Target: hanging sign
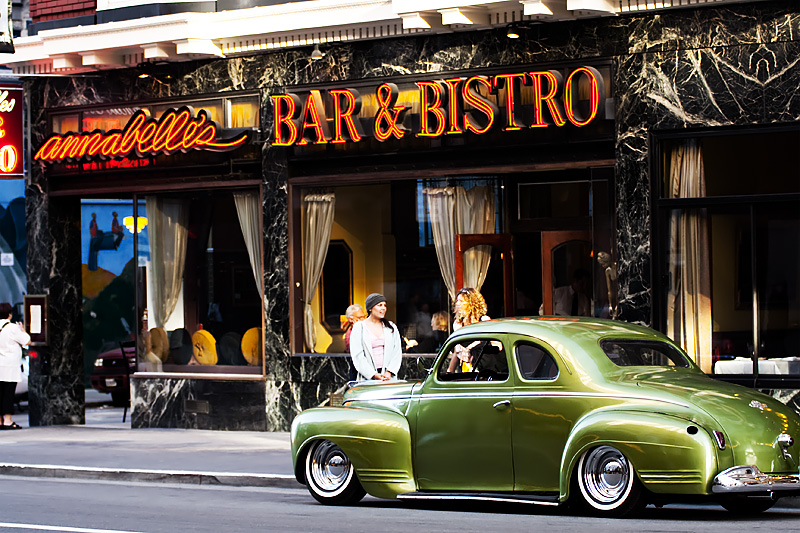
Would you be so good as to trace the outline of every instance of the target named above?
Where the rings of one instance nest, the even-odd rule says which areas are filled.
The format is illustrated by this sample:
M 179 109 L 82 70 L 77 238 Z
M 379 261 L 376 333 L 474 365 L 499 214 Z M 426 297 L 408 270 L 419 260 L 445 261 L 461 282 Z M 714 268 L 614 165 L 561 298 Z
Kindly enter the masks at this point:
M 399 89 L 394 83 L 384 83 L 376 88 L 374 98 L 377 108 L 373 116 L 362 116 L 362 96 L 357 89 L 328 90 L 324 96 L 320 90 L 311 90 L 304 99 L 294 93 L 271 95 L 275 125 L 271 145 L 276 146 L 358 142 L 369 135 L 382 142 L 393 138 L 398 140 L 408 136 L 433 138 L 444 135 L 483 134 L 495 129 L 518 131 L 522 129 L 572 126 L 582 127 L 605 115 L 605 86 L 602 74 L 593 67 L 581 66 L 566 74 L 558 70 L 520 72 L 490 76 L 479 75 L 417 82 L 414 108 L 416 120 L 405 120 L 413 106 L 398 104 Z M 326 111 L 323 96 L 328 98 L 330 112 Z
M 24 176 L 24 169 L 22 157 L 23 151 L 23 89 L 18 86 L 0 86 L 0 178 L 18 178 Z
M 221 152 L 231 151 L 245 144 L 249 137 L 249 132 L 244 132 L 231 139 L 223 140 L 218 139 L 219 125 L 210 119 L 205 109 L 195 113 L 191 107 L 184 106 L 178 109 L 169 109 L 157 120 L 151 117 L 148 110 L 142 109 L 136 111 L 123 129 L 108 131 L 96 130 L 92 132 L 57 134 L 50 137 L 35 154 L 34 159 L 46 162 L 56 162 L 116 158 L 142 158 L 161 154 L 169 155 L 179 151 L 184 153 L 194 150 Z

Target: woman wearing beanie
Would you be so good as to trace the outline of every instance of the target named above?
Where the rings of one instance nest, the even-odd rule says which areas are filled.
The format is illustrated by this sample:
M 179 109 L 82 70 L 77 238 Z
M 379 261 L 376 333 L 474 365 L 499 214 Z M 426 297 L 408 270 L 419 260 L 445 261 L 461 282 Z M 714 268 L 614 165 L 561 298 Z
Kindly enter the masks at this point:
M 368 314 L 367 318 L 354 324 L 350 338 L 350 354 L 358 375 L 358 380 L 378 380 L 387 381 L 395 378 L 399 369 L 402 358 L 402 347 L 398 328 L 391 322 L 385 318 L 387 308 L 386 299 L 382 294 L 372 293 L 366 298 L 365 309 Z

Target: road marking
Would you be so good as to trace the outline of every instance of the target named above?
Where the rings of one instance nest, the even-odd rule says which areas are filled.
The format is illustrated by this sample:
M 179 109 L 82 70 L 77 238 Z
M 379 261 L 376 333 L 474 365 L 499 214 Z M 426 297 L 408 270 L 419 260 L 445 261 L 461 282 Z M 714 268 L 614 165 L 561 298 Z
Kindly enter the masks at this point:
M 30 524 L 12 523 L 8 523 L 0 522 L 0 528 L 22 529 L 26 529 L 48 531 L 58 531 L 76 533 L 138 533 L 140 532 L 104 529 L 81 528 L 62 526 L 54 526 Z

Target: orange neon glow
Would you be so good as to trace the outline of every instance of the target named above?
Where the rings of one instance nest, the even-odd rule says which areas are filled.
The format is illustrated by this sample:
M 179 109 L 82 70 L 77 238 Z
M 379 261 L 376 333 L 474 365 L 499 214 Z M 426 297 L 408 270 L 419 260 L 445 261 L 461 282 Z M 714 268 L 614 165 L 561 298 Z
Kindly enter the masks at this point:
M 396 84 L 390 83 L 383 83 L 376 89 L 376 96 L 378 101 L 379 109 L 374 122 L 374 135 L 377 140 L 383 142 L 392 136 L 399 140 L 405 135 L 406 128 L 402 124 L 403 116 L 407 110 L 407 106 L 396 106 L 399 90 Z
M 359 124 L 354 123 L 353 115 L 360 113 L 361 107 L 361 101 L 360 96 L 355 89 L 347 89 L 345 90 L 331 90 L 330 93 L 334 101 L 334 135 L 331 143 L 344 143 L 348 140 L 343 135 L 342 123 L 346 126 L 348 133 L 349 141 L 358 142 L 364 137 Z
M 17 149 L 11 145 L 5 145 L 0 148 L 0 171 L 5 172 L 12 172 L 15 168 L 19 159 Z
M 437 137 L 443 135 L 446 125 L 446 119 L 445 114 L 441 107 L 443 88 L 438 82 L 416 82 L 419 88 L 420 106 L 420 131 L 415 135 L 418 137 Z M 435 115 L 437 121 L 435 131 L 429 131 L 429 114 Z M 434 97 L 432 102 L 427 101 L 431 91 Z
M 327 121 L 324 117 L 324 108 L 319 90 L 310 90 L 304 108 L 299 145 L 304 145 L 308 144 L 310 139 L 306 135 L 306 129 L 311 128 L 315 137 L 313 143 L 318 145 L 327 144 L 330 136 L 327 130 Z
M 564 100 L 565 110 L 568 120 L 576 126 L 584 126 L 590 123 L 594 119 L 597 114 L 599 106 L 599 86 L 598 81 L 599 73 L 595 69 L 584 67 L 579 67 L 572 72 L 567 79 L 564 94 Z M 589 77 L 590 85 L 590 108 L 587 119 L 581 121 L 575 116 L 575 112 L 573 108 L 573 91 L 572 82 L 574 77 L 581 72 Z
M 516 122 L 515 101 L 514 80 L 519 79 L 521 84 L 526 84 L 527 76 L 525 73 L 515 73 L 511 74 L 502 74 L 494 76 L 494 89 L 496 90 L 505 85 L 506 101 L 506 116 L 507 118 L 506 125 L 503 129 L 506 131 L 515 131 L 523 128 Z
M 51 136 L 37 152 L 34 158 L 46 162 L 73 160 L 96 156 L 120 158 L 133 155 L 140 157 L 162 154 L 168 155 L 179 151 L 186 152 L 196 149 L 222 152 L 234 149 L 244 144 L 249 137 L 249 133 L 245 132 L 229 140 L 216 140 L 218 129 L 217 123 L 209 120 L 207 112 L 202 110 L 195 115 L 194 111 L 187 106 L 177 110 L 173 109 L 166 111 L 158 121 L 150 117 L 148 110 L 139 110 L 131 118 L 123 130 L 116 130 L 105 132 L 99 130 L 80 134 L 58 134 Z
M 561 115 L 554 99 L 557 93 L 560 75 L 550 71 L 543 71 L 541 72 L 531 72 L 529 75 L 533 81 L 534 101 L 534 112 L 535 120 L 531 127 L 546 127 L 549 125 L 544 122 L 542 102 L 545 102 L 550 112 L 554 124 L 559 127 L 563 126 L 566 122 Z M 546 95 L 542 95 L 542 78 L 546 79 L 548 83 L 548 91 Z
M 299 98 L 293 94 L 282 94 L 278 95 L 272 95 L 269 97 L 273 100 L 274 112 L 274 140 L 271 145 L 278 146 L 291 146 L 297 140 L 298 130 L 295 120 L 300 107 L 299 102 Z M 284 125 L 288 129 L 289 135 L 285 141 L 282 135 Z M 286 103 L 286 114 L 282 113 L 283 103 Z
M 464 126 L 465 130 L 478 134 L 482 134 L 488 131 L 493 125 L 498 109 L 494 103 L 487 100 L 482 97 L 477 88 L 473 88 L 474 85 L 481 85 L 486 88 L 487 92 L 491 90 L 492 85 L 488 78 L 484 76 L 473 76 L 466 81 L 462 90 L 464 102 L 474 107 L 476 111 L 484 114 L 486 118 L 486 125 L 481 128 L 475 121 L 476 119 L 471 112 L 464 112 Z
M 465 132 L 460 128 L 459 113 L 459 100 L 456 96 L 459 94 L 458 90 L 459 84 L 464 80 L 461 78 L 453 78 L 444 80 L 448 87 L 448 100 L 447 104 L 448 112 L 448 127 L 445 133 L 447 135 L 463 134 Z

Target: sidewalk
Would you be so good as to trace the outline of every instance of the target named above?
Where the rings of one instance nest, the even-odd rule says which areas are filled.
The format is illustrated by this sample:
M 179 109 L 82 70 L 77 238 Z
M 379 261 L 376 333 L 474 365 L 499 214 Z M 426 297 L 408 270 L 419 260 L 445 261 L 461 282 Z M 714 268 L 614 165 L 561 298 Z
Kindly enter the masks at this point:
M 0 475 L 102 479 L 125 481 L 148 481 L 245 486 L 302 487 L 294 478 L 292 470 L 289 433 L 235 432 L 171 429 L 131 429 L 129 418 L 122 423 L 123 408 L 110 407 L 110 397 L 87 389 L 86 425 L 29 427 L 27 413 L 18 413 L 13 418 L 25 429 L 0 432 Z
M 13 418 L 25 429 L 0 432 L 0 475 L 137 481 L 267 487 L 302 488 L 293 475 L 289 432 L 247 432 L 170 429 L 131 429 L 129 420 L 122 422 L 123 409 L 110 407 L 110 396 L 87 390 L 86 425 L 29 427 L 27 413 L 16 414 Z M 800 508 L 800 496 L 780 499 L 776 507 Z

